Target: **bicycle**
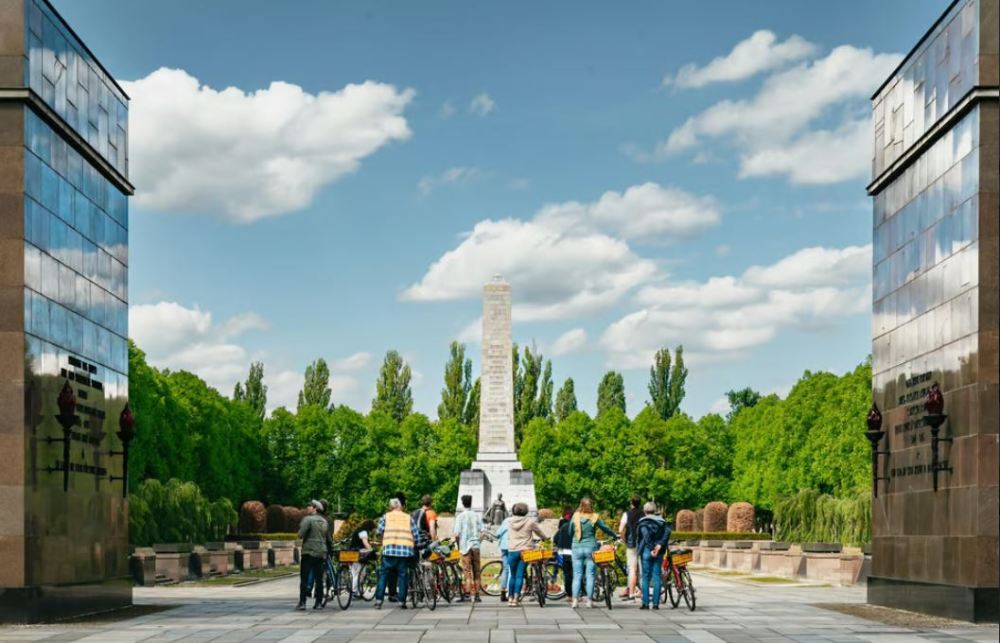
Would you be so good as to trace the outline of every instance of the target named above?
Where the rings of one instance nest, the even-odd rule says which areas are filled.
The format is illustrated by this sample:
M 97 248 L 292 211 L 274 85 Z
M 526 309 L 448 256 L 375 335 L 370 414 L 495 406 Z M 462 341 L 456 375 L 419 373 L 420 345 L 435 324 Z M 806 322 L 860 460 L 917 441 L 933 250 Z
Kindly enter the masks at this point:
M 548 591 L 546 561 L 550 561 L 554 554 L 553 549 L 546 547 L 540 547 L 521 551 L 521 558 L 527 565 L 525 576 L 525 594 L 533 594 L 538 603 L 539 607 L 544 607 Z
M 353 585 L 353 580 L 350 568 L 352 564 L 359 562 L 360 552 L 356 550 L 344 550 L 334 551 L 337 557 L 337 563 L 335 567 L 328 558 L 326 562 L 326 570 L 329 587 L 324 603 L 328 602 L 330 598 L 335 597 L 340 608 L 345 611 L 350 605 L 355 592 Z
M 453 548 L 453 543 L 448 539 L 432 542 L 428 549 L 430 553 L 427 559 L 431 565 L 435 584 L 438 593 L 448 604 L 456 597 L 460 600 L 465 600 L 465 594 L 462 584 L 462 575 L 458 567 L 461 555 L 457 548 Z
M 687 566 L 693 559 L 692 549 L 681 549 L 671 550 L 669 548 L 664 560 L 662 570 L 662 591 L 669 600 L 673 608 L 677 608 L 682 597 L 690 611 L 694 611 L 696 607 L 695 589 Z
M 438 594 L 433 572 L 429 564 L 424 564 L 418 556 L 411 559 L 408 577 L 408 591 L 411 607 L 415 608 L 419 605 L 424 605 L 431 611 L 436 610 Z
M 614 574 L 613 566 L 616 556 L 616 552 L 613 545 L 602 545 L 598 550 L 593 552 L 592 558 L 597 567 L 596 574 L 594 595 L 594 600 L 600 600 L 603 598 L 608 609 L 612 609 L 612 601 L 614 594 L 615 583 L 613 578 Z
M 480 573 L 480 589 L 483 594 L 494 597 L 500 596 L 502 591 L 506 589 L 500 585 L 500 579 L 502 575 L 504 562 L 500 560 L 492 560 L 482 565 Z

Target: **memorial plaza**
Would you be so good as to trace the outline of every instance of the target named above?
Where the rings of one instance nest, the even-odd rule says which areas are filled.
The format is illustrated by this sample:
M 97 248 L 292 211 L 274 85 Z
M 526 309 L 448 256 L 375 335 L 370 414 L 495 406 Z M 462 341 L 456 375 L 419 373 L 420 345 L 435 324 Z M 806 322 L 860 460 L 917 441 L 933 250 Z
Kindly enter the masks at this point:
M 864 586 L 844 587 L 804 584 L 761 584 L 699 572 L 694 575 L 699 593 L 697 611 L 661 607 L 660 611 L 638 611 L 636 603 L 615 603 L 614 609 L 570 609 L 566 601 L 551 602 L 541 609 L 531 604 L 512 609 L 491 597 L 473 607 L 466 603 L 403 611 L 386 606 L 381 612 L 359 601 L 343 612 L 332 604 L 322 611 L 294 612 L 298 578 L 288 578 L 240 587 L 182 585 L 135 589 L 134 601 L 141 616 L 105 622 L 28 626 L 0 626 L 0 641 L 88 641 L 113 643 L 139 641 L 217 642 L 268 641 L 291 643 L 365 641 L 406 642 L 426 641 L 469 642 L 646 642 L 793 641 L 882 642 L 915 641 L 997 641 L 997 625 L 974 625 L 866 606 Z M 862 610 L 867 615 L 884 615 L 880 622 L 817 606 L 834 604 L 841 611 Z M 152 606 L 176 606 L 164 611 L 148 612 Z

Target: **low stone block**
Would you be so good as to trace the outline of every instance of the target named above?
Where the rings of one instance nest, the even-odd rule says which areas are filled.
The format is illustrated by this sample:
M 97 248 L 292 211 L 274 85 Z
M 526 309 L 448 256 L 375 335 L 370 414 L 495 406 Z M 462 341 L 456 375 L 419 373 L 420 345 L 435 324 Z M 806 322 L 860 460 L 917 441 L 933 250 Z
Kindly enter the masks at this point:
M 843 550 L 843 545 L 839 543 L 802 543 L 801 548 L 804 553 L 839 553 Z
M 243 554 L 243 571 L 261 569 L 266 565 L 265 551 L 258 548 L 256 549 L 244 549 Z
M 760 550 L 765 551 L 788 551 L 790 548 L 790 543 L 778 541 L 759 541 L 755 546 Z
M 860 576 L 864 560 L 863 554 L 813 553 L 807 553 L 803 555 L 804 561 L 804 574 L 808 579 L 840 585 L 854 585 Z
M 193 547 L 190 556 L 189 563 L 191 572 L 193 576 L 200 578 L 211 576 L 211 562 L 208 555 L 208 550 L 204 547 L 199 545 Z
M 190 553 L 192 550 L 192 545 L 189 543 L 154 543 L 153 548 L 154 552 L 158 554 L 175 553 Z
M 721 568 L 725 568 L 726 566 L 728 551 L 720 547 L 716 547 L 714 548 L 707 548 L 703 549 L 701 564 L 713 567 Z
M 153 548 L 141 548 L 135 548 L 129 562 L 131 575 L 135 584 L 145 586 L 150 586 L 155 585 L 156 575 L 156 555 Z
M 801 553 L 797 551 L 772 551 L 764 550 L 760 552 L 759 564 L 758 568 L 760 572 L 771 575 L 793 578 L 799 577 L 802 573 L 803 557 Z
M 730 569 L 749 572 L 753 572 L 759 570 L 760 560 L 760 552 L 750 549 L 734 549 L 727 552 L 727 564 Z
M 729 549 L 751 549 L 753 544 L 751 541 L 726 541 L 724 544 L 724 548 Z
M 174 582 L 179 582 L 191 579 L 190 562 L 190 553 L 168 552 L 157 552 L 155 559 L 155 570 L 157 576 L 162 576 Z
M 211 549 L 206 552 L 209 563 L 209 570 L 212 575 L 230 575 L 235 569 L 235 551 L 230 549 Z

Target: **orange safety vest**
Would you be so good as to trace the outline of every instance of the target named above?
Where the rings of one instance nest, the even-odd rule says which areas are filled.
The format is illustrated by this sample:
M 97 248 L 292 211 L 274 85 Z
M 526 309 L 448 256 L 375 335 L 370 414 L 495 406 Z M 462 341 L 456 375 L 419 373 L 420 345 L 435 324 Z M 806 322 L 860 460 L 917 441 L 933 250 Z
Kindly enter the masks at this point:
M 397 545 L 410 547 L 414 547 L 414 541 L 411 526 L 411 518 L 407 513 L 400 511 L 392 511 L 385 514 L 385 526 L 382 538 L 382 545 Z

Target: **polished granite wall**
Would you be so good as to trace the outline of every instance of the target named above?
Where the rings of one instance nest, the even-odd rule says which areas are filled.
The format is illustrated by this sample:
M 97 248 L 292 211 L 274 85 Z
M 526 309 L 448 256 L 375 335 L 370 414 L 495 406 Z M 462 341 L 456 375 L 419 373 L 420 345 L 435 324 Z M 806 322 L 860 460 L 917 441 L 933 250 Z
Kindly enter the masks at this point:
M 127 196 L 132 190 L 123 172 L 127 167 L 125 128 L 117 110 L 126 98 L 50 6 L 37 0 L 0 0 L 0 311 L 0 621 L 34 622 L 130 605 L 127 504 L 123 495 L 121 443 L 115 433 L 127 396 Z M 57 419 L 57 399 L 64 386 L 69 386 L 76 399 L 74 422 L 68 434 Z
M 884 459 L 878 497 L 873 499 L 873 566 L 869 589 L 869 602 L 972 620 L 997 620 L 998 596 L 998 427 L 1000 423 L 997 344 L 998 105 L 997 100 L 997 0 L 956 1 L 873 98 L 874 131 L 873 182 L 869 189 L 874 198 L 873 395 L 884 415 L 889 455 Z M 938 472 L 938 491 L 933 488 L 930 429 L 923 420 L 927 389 L 937 381 L 944 392 L 948 417 L 941 434 L 955 441 L 941 444 L 941 457 L 953 470 Z

